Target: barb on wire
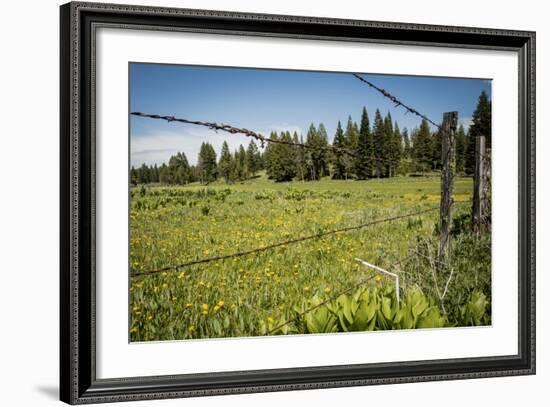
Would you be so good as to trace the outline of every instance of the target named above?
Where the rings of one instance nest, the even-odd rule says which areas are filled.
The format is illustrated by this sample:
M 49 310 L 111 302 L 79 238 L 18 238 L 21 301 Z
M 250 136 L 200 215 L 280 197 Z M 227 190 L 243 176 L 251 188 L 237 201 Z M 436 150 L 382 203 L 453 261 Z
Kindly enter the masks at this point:
M 284 241 L 265 246 L 230 254 L 211 257 L 181 263 L 143 272 L 130 271 L 130 277 L 139 277 L 167 271 L 173 271 L 182 268 L 205 263 L 229 259 L 229 258 L 240 257 L 280 247 L 330 235 L 360 229 L 378 224 L 397 220 L 426 213 L 439 210 L 439 206 L 423 210 L 396 216 L 378 219 L 358 225 L 346 227 L 318 233 Z
M 396 107 L 403 107 L 406 111 L 411 113 L 425 120 L 429 123 L 436 127 L 440 132 L 446 133 L 447 131 L 442 125 L 437 123 L 431 119 L 427 116 L 421 113 L 417 110 L 407 105 L 401 101 L 396 97 L 386 90 L 378 86 L 356 73 L 351 74 L 361 81 L 377 91 L 390 100 L 394 103 Z M 459 177 L 458 175 L 454 173 L 453 178 Z M 475 156 L 479 154 L 478 152 L 474 152 Z
M 169 122 L 177 122 L 202 126 L 206 127 L 215 131 L 224 131 L 233 134 L 241 134 L 253 138 L 261 143 L 262 148 L 266 143 L 281 144 L 312 150 L 331 152 L 338 154 L 346 155 L 357 159 L 361 156 L 354 151 L 346 148 L 338 147 L 332 145 L 322 146 L 312 146 L 307 144 L 277 139 L 268 138 L 257 132 L 245 128 L 241 128 L 221 123 L 192 120 L 168 115 L 147 114 L 140 112 L 132 112 L 131 115 L 148 118 L 162 120 Z M 374 157 L 369 157 L 372 161 L 385 163 L 394 161 L 390 158 Z
M 236 127 L 221 123 L 192 120 L 182 118 L 178 118 L 173 116 L 152 114 L 148 114 L 140 112 L 132 112 L 131 115 L 155 119 L 164 120 L 168 122 L 178 122 L 203 126 L 216 131 L 218 130 L 227 132 L 231 134 L 241 134 L 255 139 L 260 142 L 263 148 L 265 143 L 271 143 L 288 145 L 300 147 L 307 149 L 312 149 L 326 151 L 333 151 L 341 154 L 345 154 L 354 157 L 358 157 L 357 153 L 351 150 L 344 148 L 332 146 L 310 146 L 310 145 L 277 139 L 268 138 L 259 133 L 249 129 Z
M 356 73 L 351 74 L 372 88 L 376 90 L 394 103 L 396 107 L 402 106 L 406 111 L 424 119 L 437 128 L 443 130 L 441 125 L 435 122 L 425 115 L 421 113 L 415 109 L 407 105 L 400 101 L 400 100 L 384 89 L 379 87 L 358 74 Z

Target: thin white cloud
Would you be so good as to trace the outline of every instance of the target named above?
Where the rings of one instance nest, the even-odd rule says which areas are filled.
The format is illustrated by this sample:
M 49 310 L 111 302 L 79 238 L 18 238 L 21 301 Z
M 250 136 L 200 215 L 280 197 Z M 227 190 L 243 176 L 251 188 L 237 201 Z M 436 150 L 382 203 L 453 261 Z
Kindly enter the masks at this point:
M 220 131 L 216 132 L 209 129 L 195 128 L 193 129 L 184 129 L 180 132 L 172 132 L 156 133 L 149 135 L 132 136 L 130 141 L 131 161 L 131 165 L 137 167 L 144 163 L 148 165 L 167 163 L 170 157 L 178 152 L 184 152 L 190 164 L 196 165 L 200 147 L 203 142 L 208 142 L 212 144 L 218 156 L 224 140 L 227 142 L 231 151 L 238 149 L 241 144 L 246 148 L 250 139 L 244 135 L 236 134 L 230 134 Z
M 185 127 L 179 131 L 156 133 L 131 137 L 130 145 L 131 149 L 131 166 L 138 167 L 144 163 L 148 165 L 167 163 L 170 157 L 178 152 L 184 152 L 188 160 L 191 165 L 196 165 L 200 147 L 203 142 L 208 142 L 212 144 L 219 157 L 223 142 L 226 140 L 231 151 L 238 149 L 240 145 L 247 147 L 251 139 L 245 135 L 239 134 L 232 134 L 222 131 L 217 132 L 210 129 L 199 127 Z M 301 126 L 286 124 L 276 124 L 268 126 L 267 130 L 253 130 L 268 138 L 271 131 L 289 131 L 292 133 L 303 134 Z M 258 148 L 261 149 L 261 145 L 257 141 Z
M 472 118 L 473 117 L 467 117 L 463 118 L 459 118 L 458 122 L 460 123 L 458 124 L 463 126 L 465 131 L 467 132 L 472 124 L 473 123 Z

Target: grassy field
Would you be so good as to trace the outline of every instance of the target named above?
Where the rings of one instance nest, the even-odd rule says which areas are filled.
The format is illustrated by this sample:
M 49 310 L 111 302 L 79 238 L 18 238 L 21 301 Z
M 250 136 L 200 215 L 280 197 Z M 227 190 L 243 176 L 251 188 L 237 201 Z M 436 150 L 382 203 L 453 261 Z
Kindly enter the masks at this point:
M 141 341 L 264 335 L 313 304 L 333 297 L 373 273 L 357 263 L 356 257 L 402 273 L 402 288 L 405 298 L 412 288 L 436 293 L 424 264 L 408 262 L 397 267 L 391 265 L 405 257 L 421 242 L 432 244 L 437 241 L 438 210 L 426 214 L 284 246 L 252 255 L 208 263 L 147 276 L 132 277 L 130 292 L 130 341 Z M 262 175 L 253 180 L 231 185 L 223 183 L 208 185 L 133 187 L 131 191 L 130 228 L 130 267 L 133 272 L 142 272 L 178 263 L 251 249 L 302 236 L 367 222 L 377 219 L 438 207 L 440 193 L 439 177 L 399 177 L 390 179 L 361 181 L 333 181 L 274 183 Z M 454 262 L 463 261 L 456 272 L 467 273 L 468 291 L 480 284 L 480 275 L 486 275 L 490 257 L 477 267 L 471 265 L 471 252 L 464 251 Z M 472 178 L 457 178 L 455 185 L 455 202 L 471 202 Z M 275 333 L 302 333 L 315 331 L 310 322 L 298 321 Z M 379 276 L 369 282 L 373 289 L 386 289 L 385 296 L 391 298 L 392 280 Z M 455 206 L 457 215 L 468 212 L 469 204 Z M 355 294 L 357 302 L 366 295 L 368 287 Z M 472 250 L 488 252 L 476 243 Z M 430 300 L 430 305 L 445 310 L 443 306 Z M 319 330 L 332 331 L 337 329 L 324 326 Z M 455 303 L 455 313 L 460 314 L 459 303 Z M 327 314 L 337 303 L 329 303 Z M 460 295 L 452 301 L 466 301 Z M 457 250 L 467 246 L 456 244 Z M 353 313 L 359 308 L 352 304 Z

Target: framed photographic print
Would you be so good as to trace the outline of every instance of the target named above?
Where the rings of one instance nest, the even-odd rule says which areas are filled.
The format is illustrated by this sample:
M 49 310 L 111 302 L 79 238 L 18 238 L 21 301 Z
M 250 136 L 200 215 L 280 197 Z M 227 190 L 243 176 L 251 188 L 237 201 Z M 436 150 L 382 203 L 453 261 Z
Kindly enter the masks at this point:
M 104 4 L 76 2 L 61 6 L 61 400 L 73 404 L 530 374 L 535 373 L 535 36 L 533 32 Z

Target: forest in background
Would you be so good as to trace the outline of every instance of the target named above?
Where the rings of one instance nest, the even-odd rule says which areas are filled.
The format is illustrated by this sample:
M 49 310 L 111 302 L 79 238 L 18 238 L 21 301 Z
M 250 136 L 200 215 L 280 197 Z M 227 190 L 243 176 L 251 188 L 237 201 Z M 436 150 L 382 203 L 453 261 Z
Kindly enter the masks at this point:
M 174 185 L 183 185 L 195 182 L 206 184 L 219 180 L 232 183 L 253 178 L 260 171 L 266 171 L 269 178 L 277 182 L 296 180 L 305 181 L 315 181 L 325 177 L 344 180 L 351 179 L 389 178 L 399 175 L 420 174 L 441 169 L 441 133 L 439 129 L 433 131 L 427 121 L 423 119 L 420 126 L 410 131 L 406 128 L 401 129 L 389 112 L 384 117 L 377 108 L 372 123 L 365 106 L 358 124 L 350 115 L 344 127 L 339 120 L 331 145 L 325 126 L 321 123 L 317 126 L 311 124 L 305 137 L 301 134 L 286 132 L 271 132 L 270 139 L 293 143 L 298 145 L 270 143 L 261 150 L 253 139 L 246 148 L 242 145 L 232 153 L 224 140 L 219 156 L 210 142 L 202 142 L 196 165 L 190 165 L 184 151 L 171 156 L 168 163 L 150 165 L 142 164 L 139 168 L 131 167 L 130 176 L 132 185 L 155 183 Z M 487 147 L 491 148 L 491 102 L 486 93 L 482 91 L 472 118 L 472 122 L 467 132 L 461 124 L 456 133 L 456 173 L 469 176 L 473 174 L 475 166 L 475 140 L 478 135 L 486 135 Z M 339 148 L 333 151 L 326 149 L 331 146 Z M 346 154 L 343 150 L 349 151 L 354 154 Z

